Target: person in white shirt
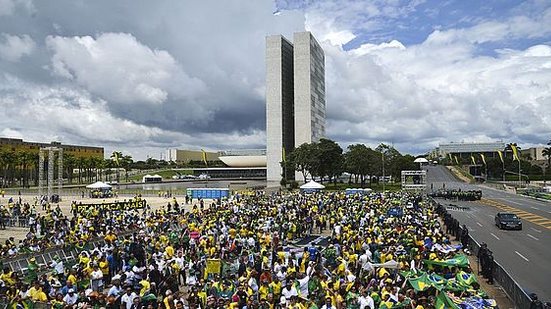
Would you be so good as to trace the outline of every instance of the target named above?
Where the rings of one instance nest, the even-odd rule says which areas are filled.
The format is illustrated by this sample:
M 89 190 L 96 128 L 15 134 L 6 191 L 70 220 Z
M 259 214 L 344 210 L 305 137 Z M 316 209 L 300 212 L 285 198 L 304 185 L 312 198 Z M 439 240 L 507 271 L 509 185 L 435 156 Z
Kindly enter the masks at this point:
M 336 307 L 332 305 L 332 301 L 330 297 L 327 297 L 325 303 L 320 309 L 336 309 Z
M 308 263 L 310 264 L 307 270 L 306 274 L 299 273 L 299 278 L 297 278 L 297 280 L 299 284 L 299 289 L 301 297 L 308 298 L 309 293 L 308 289 L 308 285 L 310 278 L 311 273 L 314 271 L 315 267 L 314 263 Z
M 91 274 L 91 286 L 92 290 L 98 292 L 99 290 L 100 292 L 103 287 L 103 273 L 100 268 L 96 265 L 95 264 L 94 269 Z
M 360 307 L 360 309 L 367 309 L 365 308 L 373 309 L 375 308 L 374 301 L 370 295 L 369 294 L 367 290 L 365 290 L 361 292 L 361 296 L 358 299 Z
M 133 302 L 134 298 L 138 296 L 137 295 L 134 291 L 133 293 L 132 289 L 129 287 L 126 288 L 126 292 L 121 298 L 121 308 L 123 305 L 125 309 L 131 309 Z
M 283 288 L 281 292 L 282 294 L 288 302 L 290 300 L 292 296 L 298 296 L 298 293 L 295 287 L 291 285 L 293 284 L 292 283 L 289 279 L 286 283 L 285 288 Z
M 74 289 L 69 289 L 68 292 L 68 294 L 64 296 L 63 300 L 66 304 L 70 306 L 74 305 L 77 301 L 78 300 L 78 296 L 75 292 Z

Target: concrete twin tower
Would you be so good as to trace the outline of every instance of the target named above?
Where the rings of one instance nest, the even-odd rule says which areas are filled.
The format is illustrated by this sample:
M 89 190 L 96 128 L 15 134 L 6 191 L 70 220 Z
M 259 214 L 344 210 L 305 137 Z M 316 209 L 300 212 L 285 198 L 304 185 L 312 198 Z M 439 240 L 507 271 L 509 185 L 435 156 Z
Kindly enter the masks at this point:
M 284 173 L 280 163 L 283 161 L 283 156 L 304 143 L 316 142 L 325 135 L 326 110 L 325 101 L 325 60 L 324 51 L 310 32 L 294 33 L 293 44 L 281 35 L 274 35 L 266 37 L 266 76 L 267 162 L 267 178 L 268 182 L 280 181 Z M 287 178 L 292 178 L 296 175 L 292 171 L 287 173 Z

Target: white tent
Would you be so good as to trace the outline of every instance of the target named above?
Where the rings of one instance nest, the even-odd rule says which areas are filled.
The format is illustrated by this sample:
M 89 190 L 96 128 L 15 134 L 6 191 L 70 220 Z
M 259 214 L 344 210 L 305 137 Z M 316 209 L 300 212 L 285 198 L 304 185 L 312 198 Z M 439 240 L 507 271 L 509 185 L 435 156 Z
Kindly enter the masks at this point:
M 91 189 L 108 189 L 112 188 L 112 186 L 103 182 L 99 181 L 98 182 L 91 184 L 87 186 L 86 187 L 86 188 Z
M 416 159 L 415 158 L 414 163 L 427 163 L 429 162 L 426 158 L 420 157 Z
M 312 180 L 307 183 L 301 186 L 300 187 L 301 190 L 320 190 L 325 188 L 325 186 L 316 182 Z
M 154 182 L 162 182 L 162 176 L 155 174 L 157 175 L 153 175 L 153 176 L 148 174 L 148 175 L 143 176 L 142 181 L 143 183 Z

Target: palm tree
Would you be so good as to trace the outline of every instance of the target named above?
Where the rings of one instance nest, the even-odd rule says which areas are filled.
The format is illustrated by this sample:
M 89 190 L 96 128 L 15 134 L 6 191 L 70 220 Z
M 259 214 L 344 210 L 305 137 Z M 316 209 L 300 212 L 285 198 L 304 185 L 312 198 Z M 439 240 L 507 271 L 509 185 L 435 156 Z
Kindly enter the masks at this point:
M 132 157 L 130 155 L 126 155 L 122 157 L 122 161 L 121 164 L 122 166 L 125 170 L 125 182 L 128 182 L 128 171 L 133 161 Z
M 82 178 L 83 172 L 86 162 L 85 158 L 81 157 L 80 156 L 77 160 L 77 164 L 79 172 L 79 184 L 83 183 L 82 182 Z
M 105 180 L 107 181 L 111 181 L 111 168 L 113 167 L 113 163 L 111 159 L 104 159 L 104 165 L 106 169 L 105 174 Z
M 29 180 L 28 182 L 29 175 L 28 170 L 29 166 L 32 166 L 34 158 L 30 152 L 24 151 L 25 152 L 20 152 L 18 155 L 18 164 L 19 162 L 21 168 L 20 172 L 21 178 L 21 183 L 23 187 L 24 187 L 28 186 Z
M 77 162 L 76 157 L 75 159 L 74 155 L 64 152 L 63 154 L 63 158 L 64 166 L 66 169 L 68 182 L 71 183 L 72 183 L 73 177 L 73 170 Z
M 2 152 L 0 161 L 2 162 L 3 172 L 4 185 L 9 186 L 13 184 L 13 181 L 15 177 L 15 165 L 16 167 L 18 161 L 17 158 L 16 154 L 14 151 L 4 152 Z
M 118 151 L 114 151 L 110 157 L 111 160 L 113 161 L 114 165 L 117 169 L 116 176 L 117 174 L 117 182 L 120 182 L 120 178 L 119 169 L 121 165 L 123 157 L 123 156 L 122 152 Z

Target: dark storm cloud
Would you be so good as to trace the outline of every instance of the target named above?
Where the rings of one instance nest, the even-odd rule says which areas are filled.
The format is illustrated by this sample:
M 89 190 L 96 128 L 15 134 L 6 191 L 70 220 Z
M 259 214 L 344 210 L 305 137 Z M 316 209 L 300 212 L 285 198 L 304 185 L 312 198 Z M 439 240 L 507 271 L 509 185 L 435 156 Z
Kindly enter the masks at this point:
M 43 85 L 68 85 L 89 92 L 90 97 L 105 102 L 105 108 L 113 117 L 128 120 L 138 124 L 190 135 L 202 132 L 211 133 L 248 132 L 265 129 L 263 88 L 264 84 L 264 36 L 273 33 L 291 33 L 302 29 L 304 20 L 301 14 L 290 14 L 286 17 L 277 18 L 272 15 L 273 5 L 270 1 L 230 1 L 229 5 L 220 6 L 218 1 L 183 2 L 171 1 L 156 3 L 149 1 L 37 1 L 32 11 L 18 10 L 0 21 L 0 28 L 5 33 L 29 35 L 37 44 L 34 55 L 17 64 L 0 62 L 1 72 L 23 80 Z M 136 59 L 136 63 L 124 61 L 125 54 L 145 59 Z M 149 61 L 150 65 L 132 71 L 137 64 Z M 99 50 L 104 58 L 95 58 L 94 52 Z

